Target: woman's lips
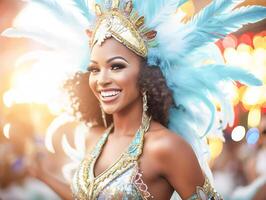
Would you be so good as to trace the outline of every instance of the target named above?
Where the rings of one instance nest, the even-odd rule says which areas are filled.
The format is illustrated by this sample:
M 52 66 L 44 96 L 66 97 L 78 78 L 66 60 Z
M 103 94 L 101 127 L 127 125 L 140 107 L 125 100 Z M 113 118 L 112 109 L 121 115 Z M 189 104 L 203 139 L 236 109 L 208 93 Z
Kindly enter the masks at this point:
M 100 91 L 100 95 L 101 101 L 105 103 L 109 103 L 117 99 L 119 95 L 121 92 L 121 90 L 120 90 L 114 89 L 116 90 L 104 90 Z

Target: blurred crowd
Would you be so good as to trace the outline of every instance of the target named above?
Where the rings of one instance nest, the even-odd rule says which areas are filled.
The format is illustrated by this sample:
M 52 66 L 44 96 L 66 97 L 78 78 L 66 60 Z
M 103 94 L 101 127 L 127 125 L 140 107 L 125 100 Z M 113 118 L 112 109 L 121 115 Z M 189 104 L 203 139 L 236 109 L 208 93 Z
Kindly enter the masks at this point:
M 266 199 L 266 133 L 266 117 L 265 113 L 262 117 L 260 124 L 258 128 L 260 133 L 258 141 L 254 144 L 249 144 L 245 142 L 237 142 L 233 141 L 230 137 L 226 138 L 223 150 L 219 157 L 216 159 L 212 168 L 214 175 L 215 185 L 217 190 L 223 195 L 225 199 L 239 200 L 252 199 L 256 200 L 261 198 L 261 200 Z M 258 188 L 262 188 L 258 190 Z

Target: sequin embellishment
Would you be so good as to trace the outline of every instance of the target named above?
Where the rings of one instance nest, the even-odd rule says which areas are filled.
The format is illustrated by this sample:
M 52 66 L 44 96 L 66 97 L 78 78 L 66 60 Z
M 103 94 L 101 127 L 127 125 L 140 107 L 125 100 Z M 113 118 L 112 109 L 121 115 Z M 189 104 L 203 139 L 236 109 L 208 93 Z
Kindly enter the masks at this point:
M 192 195 L 188 200 L 223 200 L 221 196 L 217 193 L 211 185 L 207 177 L 205 177 L 205 181 L 203 186 L 202 187 L 198 186 L 196 188 L 196 194 Z
M 120 199 L 122 200 L 127 199 L 142 200 L 146 200 L 151 197 L 152 198 L 151 194 L 148 191 L 147 185 L 143 182 L 142 178 L 142 174 L 140 174 L 138 164 L 138 159 L 142 152 L 144 140 L 144 135 L 147 129 L 139 129 L 130 145 L 129 146 L 126 152 L 124 152 L 116 162 L 99 175 L 95 177 L 93 172 L 96 161 L 99 156 L 112 128 L 113 127 L 109 127 L 100 139 L 96 145 L 94 149 L 87 158 L 83 160 L 80 166 L 76 172 L 73 178 L 72 184 L 73 198 L 79 200 L 83 200 L 87 199 L 92 200 Z

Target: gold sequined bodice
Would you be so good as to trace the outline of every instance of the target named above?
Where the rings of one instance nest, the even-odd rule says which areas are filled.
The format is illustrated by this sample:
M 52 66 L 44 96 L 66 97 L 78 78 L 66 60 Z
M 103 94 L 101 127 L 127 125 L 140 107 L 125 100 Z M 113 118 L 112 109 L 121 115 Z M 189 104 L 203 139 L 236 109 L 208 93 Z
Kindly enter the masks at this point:
M 142 152 L 145 131 L 138 131 L 126 152 L 124 152 L 116 162 L 96 177 L 94 175 L 94 166 L 109 135 L 111 127 L 103 134 L 103 135 L 98 142 L 95 147 L 93 151 L 83 160 L 74 175 L 72 183 L 72 187 L 73 195 L 75 199 L 84 199 L 95 200 L 106 199 L 124 199 L 141 200 L 146 199 L 152 195 L 149 194 L 147 185 L 142 181 L 142 175 L 139 171 L 138 163 L 138 159 Z
M 138 164 L 138 159 L 141 154 L 143 149 L 145 129 L 141 130 L 141 129 L 137 132 L 133 140 L 126 151 L 122 154 L 116 162 L 96 177 L 94 175 L 94 167 L 96 162 L 99 157 L 109 135 L 111 128 L 110 126 L 103 135 L 98 142 L 93 150 L 81 163 L 74 175 L 72 182 L 72 190 L 74 199 L 81 200 L 111 200 L 115 199 L 120 200 L 146 200 L 150 197 L 153 198 L 149 192 L 147 185 L 143 182 L 142 175 L 140 172 Z M 204 185 L 201 187 L 197 186 L 196 189 L 197 192 L 190 197 L 189 200 L 202 200 L 207 199 L 222 200 L 222 198 L 212 187 L 207 178 L 206 179 Z

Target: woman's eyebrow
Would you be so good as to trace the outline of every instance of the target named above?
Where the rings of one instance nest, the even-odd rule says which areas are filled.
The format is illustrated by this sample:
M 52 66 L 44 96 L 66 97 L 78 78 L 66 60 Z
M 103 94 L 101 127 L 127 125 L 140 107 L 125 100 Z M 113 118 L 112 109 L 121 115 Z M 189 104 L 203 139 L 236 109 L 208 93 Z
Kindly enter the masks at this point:
M 120 56 L 115 56 L 117 57 L 113 57 L 109 59 L 108 59 L 106 63 L 110 63 L 112 61 L 116 59 L 121 59 L 125 61 L 125 62 L 129 64 L 127 60 L 124 58 Z M 95 64 L 98 64 L 98 62 L 93 60 L 91 60 L 89 61 Z
M 97 64 L 99 63 L 93 60 L 90 60 L 90 62 Z
M 109 63 L 114 60 L 117 59 L 121 59 L 125 61 L 125 62 L 129 64 L 127 60 L 124 58 L 120 56 L 115 56 L 117 57 L 113 57 L 107 60 L 107 63 Z

